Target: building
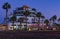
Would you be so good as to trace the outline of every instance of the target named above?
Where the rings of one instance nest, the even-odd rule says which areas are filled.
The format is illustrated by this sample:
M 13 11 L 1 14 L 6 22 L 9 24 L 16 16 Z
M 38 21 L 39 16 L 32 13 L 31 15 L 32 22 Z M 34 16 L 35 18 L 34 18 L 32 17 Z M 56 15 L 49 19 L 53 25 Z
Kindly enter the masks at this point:
M 0 24 L 0 31 L 7 31 L 8 30 L 8 26 L 6 25 L 4 25 Z
M 18 30 L 24 30 L 26 28 L 26 24 L 27 22 L 27 29 L 30 30 L 35 30 L 36 29 L 37 31 L 38 27 L 38 18 L 36 17 L 37 11 L 31 10 L 33 9 L 25 5 L 21 6 L 23 7 L 15 8 L 17 9 L 13 11 L 13 15 L 11 16 L 9 17 L 12 17 L 14 15 L 14 17 L 15 15 L 17 19 L 16 20 L 15 22 L 14 20 L 14 25 L 13 25 L 11 21 L 9 21 L 8 26 L 9 31 L 10 30 L 14 30 L 15 29 L 16 30 L 20 29 Z M 30 15 L 26 18 L 23 14 L 27 9 L 30 13 Z M 20 17 L 22 19 L 20 23 L 18 20 Z M 43 23 L 41 23 L 40 28 L 42 24 Z M 14 29 L 12 28 L 14 27 Z M 26 21 L 26 20 L 27 20 L 28 21 Z M 44 24 L 43 25 L 44 27 Z

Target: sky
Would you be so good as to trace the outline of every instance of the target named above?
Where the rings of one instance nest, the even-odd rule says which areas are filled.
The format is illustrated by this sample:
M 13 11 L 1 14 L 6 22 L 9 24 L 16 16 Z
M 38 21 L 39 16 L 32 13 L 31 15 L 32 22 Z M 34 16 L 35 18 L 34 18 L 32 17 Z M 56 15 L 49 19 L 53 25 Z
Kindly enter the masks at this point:
M 0 0 L 0 23 L 3 23 L 4 21 L 5 13 L 6 13 L 4 9 L 2 8 L 3 4 L 7 2 L 11 5 L 11 10 L 10 8 L 8 13 L 9 15 L 12 11 L 13 13 L 13 9 L 14 10 L 18 7 L 20 7 L 24 5 L 26 5 L 32 8 L 34 8 L 39 12 L 40 12 L 44 15 L 46 19 L 48 19 L 54 15 L 56 15 L 59 19 L 60 15 L 60 0 Z

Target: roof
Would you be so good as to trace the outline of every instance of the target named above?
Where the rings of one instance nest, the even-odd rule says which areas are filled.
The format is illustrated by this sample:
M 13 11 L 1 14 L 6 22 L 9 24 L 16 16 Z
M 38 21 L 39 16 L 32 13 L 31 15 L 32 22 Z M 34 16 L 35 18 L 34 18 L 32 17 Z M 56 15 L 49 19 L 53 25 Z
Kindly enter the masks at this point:
M 0 24 L 0 26 L 9 26 L 6 24 Z
M 23 5 L 21 8 L 29 8 L 27 5 Z

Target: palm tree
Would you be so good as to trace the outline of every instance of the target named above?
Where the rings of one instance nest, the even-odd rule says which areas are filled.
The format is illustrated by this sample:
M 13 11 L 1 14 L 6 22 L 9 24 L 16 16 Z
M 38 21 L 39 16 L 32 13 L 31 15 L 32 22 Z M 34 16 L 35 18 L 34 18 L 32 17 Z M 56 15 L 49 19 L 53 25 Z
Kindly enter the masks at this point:
M 8 4 L 7 2 L 1 7 L 6 10 L 6 16 L 5 21 L 6 19 L 6 23 L 7 25 L 8 13 L 8 9 L 12 8 L 11 7 L 10 4 Z
M 40 19 L 42 14 L 40 13 L 42 12 L 38 12 L 36 15 L 38 18 L 38 31 L 40 26 L 39 23 L 40 25 Z
M 43 24 L 45 17 L 43 16 L 41 16 L 42 20 L 42 27 L 43 25 Z
M 27 16 L 31 15 L 29 14 L 31 13 L 27 10 L 23 13 L 26 18 L 26 27 L 25 25 L 26 29 L 27 31 Z
M 51 17 L 49 20 L 49 26 L 51 26 L 51 25 L 52 21 L 51 23 L 52 19 Z
M 36 11 L 36 9 L 34 8 L 31 9 L 34 11 Z
M 49 24 L 49 19 L 48 21 L 47 19 L 43 22 L 46 23 L 47 27 Z
M 12 20 L 13 29 L 14 31 L 14 23 L 16 20 L 16 16 L 13 15 L 10 19 L 11 22 Z
M 53 22 L 53 26 L 55 22 L 57 18 L 57 17 L 55 14 L 51 19 Z
M 58 18 L 58 25 L 57 25 L 59 28 L 60 31 L 60 18 Z
M 23 22 L 23 18 L 19 18 L 18 21 L 19 23 L 20 21 L 20 27 L 22 24 L 21 23 Z
M 42 23 L 44 21 L 45 17 L 43 16 L 41 16 L 42 20 Z
M 60 25 L 60 18 L 58 18 L 58 21 Z
M 49 20 L 47 18 L 44 22 L 46 25 L 46 27 L 49 27 Z

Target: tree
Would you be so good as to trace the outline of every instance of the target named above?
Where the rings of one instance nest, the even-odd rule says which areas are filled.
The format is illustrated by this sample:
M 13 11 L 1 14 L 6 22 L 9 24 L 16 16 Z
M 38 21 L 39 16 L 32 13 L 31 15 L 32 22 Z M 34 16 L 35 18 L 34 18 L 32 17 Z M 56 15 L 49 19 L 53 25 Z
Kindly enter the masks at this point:
M 31 13 L 27 10 L 23 13 L 26 18 L 26 31 L 27 29 L 27 16 L 31 15 L 29 14 Z
M 34 11 L 36 11 L 36 9 L 34 8 L 31 9 Z
M 58 18 L 58 21 L 60 25 L 60 18 Z
M 48 21 L 47 19 L 43 22 L 46 23 L 47 27 L 49 24 L 49 19 Z
M 53 22 L 53 26 L 55 22 L 57 18 L 57 17 L 55 14 L 51 19 Z
M 41 16 L 42 20 L 42 23 L 44 21 L 45 17 L 43 16 Z
M 49 26 L 51 26 L 51 25 L 52 21 L 51 23 L 52 19 L 51 17 L 49 20 Z
M 42 14 L 40 13 L 42 12 L 38 12 L 36 15 L 38 18 L 38 31 L 40 27 L 40 24 L 39 26 L 40 23 L 40 19 Z
M 41 16 L 42 20 L 42 27 L 44 22 L 45 17 L 43 16 Z
M 18 21 L 19 23 L 20 21 L 20 27 L 22 24 L 21 23 L 23 22 L 23 18 L 19 18 Z
M 11 22 L 12 20 L 13 29 L 14 31 L 14 23 L 16 20 L 16 16 L 13 15 L 10 19 Z
M 6 10 L 6 16 L 5 21 L 6 19 L 6 23 L 7 25 L 8 13 L 8 9 L 12 8 L 11 7 L 10 4 L 8 4 L 7 2 L 1 7 Z

